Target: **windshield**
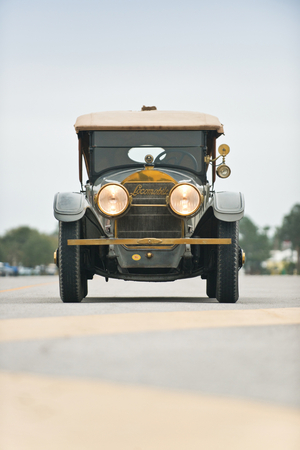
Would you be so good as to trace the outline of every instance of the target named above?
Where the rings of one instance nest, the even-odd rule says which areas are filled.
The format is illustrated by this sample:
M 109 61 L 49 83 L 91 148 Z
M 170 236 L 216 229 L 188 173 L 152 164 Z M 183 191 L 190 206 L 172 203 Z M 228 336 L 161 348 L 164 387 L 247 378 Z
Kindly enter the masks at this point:
M 200 176 L 205 172 L 204 165 L 204 131 L 111 131 L 94 131 L 92 135 L 90 151 L 91 175 L 94 180 L 102 173 L 113 168 L 134 167 L 143 167 L 145 163 L 145 158 L 147 154 L 152 156 L 155 167 L 170 167 L 186 169 L 195 173 Z

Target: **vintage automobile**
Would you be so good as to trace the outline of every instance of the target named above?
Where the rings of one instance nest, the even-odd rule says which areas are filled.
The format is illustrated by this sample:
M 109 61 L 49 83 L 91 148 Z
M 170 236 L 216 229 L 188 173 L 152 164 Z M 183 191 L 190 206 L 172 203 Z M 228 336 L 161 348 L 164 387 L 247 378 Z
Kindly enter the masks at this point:
M 216 139 L 223 134 L 223 126 L 215 116 L 196 112 L 159 111 L 154 107 L 143 107 L 141 111 L 125 111 L 92 113 L 77 117 L 75 128 L 79 142 L 79 176 L 82 190 L 77 193 L 71 192 L 57 193 L 54 200 L 54 214 L 59 223 L 59 246 L 55 254 L 55 261 L 59 269 L 60 293 L 63 302 L 80 302 L 87 294 L 87 281 L 97 274 L 104 277 L 107 281 L 111 278 L 140 281 L 163 282 L 195 277 L 206 279 L 206 290 L 208 297 L 215 298 L 220 302 L 232 303 L 238 300 L 238 272 L 243 263 L 244 255 L 239 246 L 239 221 L 244 215 L 244 198 L 240 192 L 214 192 L 215 177 L 226 178 L 230 175 L 230 169 L 225 163 L 225 157 L 230 151 L 226 144 L 219 146 L 219 156 L 216 158 Z M 88 180 L 83 184 L 84 160 Z M 211 183 L 207 180 L 211 167 Z

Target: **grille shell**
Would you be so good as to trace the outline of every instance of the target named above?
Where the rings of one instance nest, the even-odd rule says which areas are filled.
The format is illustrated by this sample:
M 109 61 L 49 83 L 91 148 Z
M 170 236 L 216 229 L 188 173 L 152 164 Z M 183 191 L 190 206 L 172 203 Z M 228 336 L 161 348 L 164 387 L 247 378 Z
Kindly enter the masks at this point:
M 116 236 L 119 238 L 175 238 L 182 237 L 182 219 L 178 218 L 170 213 L 166 203 L 166 197 L 175 184 L 172 182 L 132 182 L 124 183 L 124 186 L 132 197 L 132 203 L 128 213 L 116 221 Z

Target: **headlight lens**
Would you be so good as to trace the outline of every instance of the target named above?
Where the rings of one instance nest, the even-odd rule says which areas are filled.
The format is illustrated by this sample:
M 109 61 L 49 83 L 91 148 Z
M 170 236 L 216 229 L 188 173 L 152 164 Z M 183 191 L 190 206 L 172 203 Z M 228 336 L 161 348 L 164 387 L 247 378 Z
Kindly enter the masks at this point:
M 221 178 L 226 178 L 230 176 L 231 172 L 230 168 L 227 165 L 223 164 L 217 168 L 217 175 Z
M 129 204 L 129 196 L 128 192 L 125 187 L 121 185 L 113 184 L 107 184 L 101 188 L 98 194 L 97 199 L 98 207 L 105 215 L 110 216 L 116 216 L 121 214 L 125 211 Z
M 197 189 L 193 185 L 185 184 L 175 186 L 172 190 L 171 189 L 169 202 L 171 208 L 175 213 L 183 216 L 187 216 L 193 214 L 199 207 L 202 201 L 201 195 Z

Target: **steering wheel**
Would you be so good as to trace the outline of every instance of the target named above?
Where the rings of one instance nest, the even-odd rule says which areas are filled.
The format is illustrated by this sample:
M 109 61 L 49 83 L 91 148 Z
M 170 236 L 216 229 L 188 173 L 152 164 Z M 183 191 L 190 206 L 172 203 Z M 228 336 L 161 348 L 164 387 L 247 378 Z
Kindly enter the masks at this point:
M 196 171 L 198 172 L 198 163 L 195 157 L 187 151 L 177 149 L 175 150 L 170 150 L 172 151 L 168 152 L 165 150 L 158 155 L 154 160 L 154 164 L 163 162 L 164 164 L 167 163 L 172 164 L 171 160 L 174 160 L 175 165 L 180 165 L 181 162 L 186 154 L 192 160 Z M 170 153 L 176 153 L 174 152 L 182 154 L 181 155 L 181 157 L 179 157 L 171 156 Z M 166 159 L 162 160 L 165 155 L 169 155 Z

